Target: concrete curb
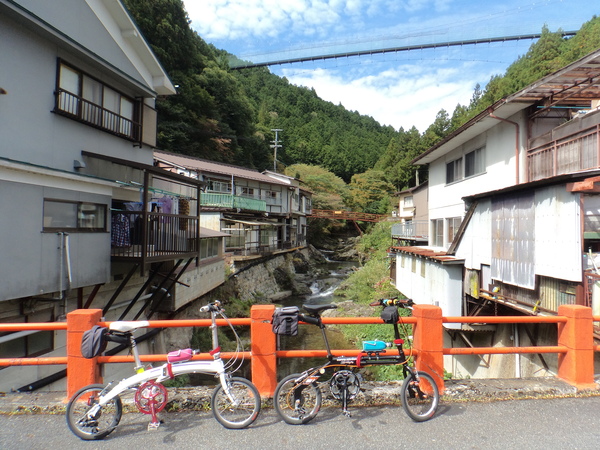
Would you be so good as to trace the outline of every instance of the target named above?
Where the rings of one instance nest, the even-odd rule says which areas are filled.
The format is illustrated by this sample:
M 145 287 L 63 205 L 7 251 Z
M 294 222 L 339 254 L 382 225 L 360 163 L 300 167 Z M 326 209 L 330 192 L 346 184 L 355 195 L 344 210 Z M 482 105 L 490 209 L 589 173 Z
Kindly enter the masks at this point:
M 580 391 L 563 381 L 550 377 L 514 379 L 485 379 L 447 380 L 442 402 L 494 401 L 513 399 L 547 398 L 600 395 L 600 384 L 597 380 L 599 390 L 591 391 Z M 65 392 L 38 392 L 34 393 L 0 393 L 0 414 L 64 414 L 67 401 Z M 363 406 L 400 405 L 401 381 L 389 382 L 365 382 L 361 387 L 361 392 L 352 402 L 352 407 Z M 166 411 L 206 410 L 209 406 L 213 386 L 169 389 L 169 402 Z M 334 406 L 340 404 L 331 396 L 327 383 L 322 383 L 324 398 L 323 406 Z M 132 395 L 122 397 L 127 410 L 135 411 Z M 266 400 L 265 406 L 269 407 L 272 401 Z

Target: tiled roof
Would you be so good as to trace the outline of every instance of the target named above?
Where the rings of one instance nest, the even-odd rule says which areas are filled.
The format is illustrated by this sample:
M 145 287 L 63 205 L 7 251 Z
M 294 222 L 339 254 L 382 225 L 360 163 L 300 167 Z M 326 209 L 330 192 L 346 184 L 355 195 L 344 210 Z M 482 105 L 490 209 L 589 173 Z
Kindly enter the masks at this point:
M 155 150 L 154 153 L 155 157 L 172 163 L 190 170 L 197 171 L 206 175 L 213 174 L 224 175 L 230 177 L 232 176 L 240 178 L 249 179 L 271 184 L 283 185 L 288 186 L 288 184 L 265 175 L 255 170 L 238 166 L 196 158 L 190 156 Z

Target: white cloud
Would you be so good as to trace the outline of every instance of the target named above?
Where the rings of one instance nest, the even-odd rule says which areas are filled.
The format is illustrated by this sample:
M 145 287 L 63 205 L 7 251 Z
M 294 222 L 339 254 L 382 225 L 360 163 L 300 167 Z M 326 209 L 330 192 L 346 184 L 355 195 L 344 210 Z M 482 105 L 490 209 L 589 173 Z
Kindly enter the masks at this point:
M 340 72 L 329 69 L 319 69 L 301 74 L 294 74 L 292 70 L 282 70 L 291 83 L 315 89 L 320 98 L 335 104 L 341 104 L 347 109 L 375 118 L 379 123 L 392 126 L 396 129 L 402 127 L 407 130 L 414 126 L 422 133 L 433 122 L 438 112 L 444 108 L 451 116 L 457 104 L 468 104 L 476 82 L 463 76 L 466 71 L 459 68 L 449 69 L 425 69 L 416 65 L 405 65 L 379 73 L 356 77 L 348 82 Z

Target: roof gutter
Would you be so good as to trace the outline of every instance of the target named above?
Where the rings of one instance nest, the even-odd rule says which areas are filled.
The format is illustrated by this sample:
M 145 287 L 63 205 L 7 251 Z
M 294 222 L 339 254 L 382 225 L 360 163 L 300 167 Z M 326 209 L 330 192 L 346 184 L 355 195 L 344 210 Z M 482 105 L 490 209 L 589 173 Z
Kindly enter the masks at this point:
M 520 175 L 519 177 L 520 171 L 519 151 L 520 131 L 520 127 L 518 123 L 504 118 L 499 117 L 493 114 L 494 108 L 488 108 L 489 117 L 494 119 L 514 125 L 516 129 L 515 140 L 515 147 L 516 169 L 516 184 L 520 184 Z

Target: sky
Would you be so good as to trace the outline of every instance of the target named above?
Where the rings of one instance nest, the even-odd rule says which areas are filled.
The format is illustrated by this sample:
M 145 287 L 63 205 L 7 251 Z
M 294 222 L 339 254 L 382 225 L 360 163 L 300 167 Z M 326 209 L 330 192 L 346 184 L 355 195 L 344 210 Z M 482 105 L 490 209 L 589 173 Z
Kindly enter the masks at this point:
M 494 1 L 477 0 L 183 0 L 193 28 L 205 41 L 242 59 L 256 63 L 300 57 L 319 56 L 348 51 L 368 50 L 540 33 L 544 24 L 551 30 L 575 31 L 595 15 L 600 15 L 600 3 L 596 0 L 513 0 Z M 320 98 L 372 117 L 381 124 L 407 130 L 414 126 L 422 133 L 431 125 L 442 108 L 451 116 L 457 104 L 468 105 L 477 84 L 483 89 L 492 76 L 504 74 L 508 66 L 529 49 L 533 40 L 524 40 L 425 49 L 288 64 L 270 65 L 268 70 L 277 75 L 286 77 L 292 84 L 315 89 Z

